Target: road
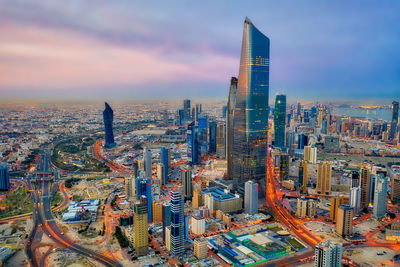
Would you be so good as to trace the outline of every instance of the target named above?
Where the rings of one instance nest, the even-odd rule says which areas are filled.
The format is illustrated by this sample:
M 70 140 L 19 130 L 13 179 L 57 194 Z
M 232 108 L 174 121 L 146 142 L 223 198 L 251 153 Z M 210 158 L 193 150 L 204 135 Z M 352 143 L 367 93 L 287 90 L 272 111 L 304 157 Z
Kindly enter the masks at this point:
M 49 179 L 37 179 L 34 187 L 30 180 L 29 182 L 31 187 L 34 188 L 32 196 L 33 202 L 33 217 L 34 223 L 33 228 L 29 236 L 25 251 L 28 257 L 31 266 L 45 266 L 45 259 L 40 258 L 37 254 L 37 248 L 41 242 L 43 233 L 47 235 L 53 241 L 59 246 L 63 247 L 82 255 L 89 257 L 106 266 L 122 266 L 120 263 L 103 255 L 83 247 L 74 242 L 72 239 L 64 235 L 63 231 L 59 228 L 53 217 L 51 210 L 51 201 L 54 194 L 57 190 L 58 185 Z M 40 169 L 41 171 L 48 172 L 49 164 L 39 162 L 39 167 L 43 166 L 46 168 Z M 49 254 L 50 253 L 45 253 L 44 258 Z

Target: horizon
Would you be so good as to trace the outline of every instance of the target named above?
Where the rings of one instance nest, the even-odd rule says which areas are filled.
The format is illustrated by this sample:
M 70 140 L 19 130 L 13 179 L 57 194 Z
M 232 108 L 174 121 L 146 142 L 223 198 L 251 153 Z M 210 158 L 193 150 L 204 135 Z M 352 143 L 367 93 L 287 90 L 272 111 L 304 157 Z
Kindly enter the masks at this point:
M 93 4 L 66 3 L 47 1 L 41 3 L 6 1 L 0 4 L 0 31 L 1 35 L 0 56 L 3 76 L 0 80 L 0 92 L 4 101 L 22 100 L 85 99 L 136 99 L 143 102 L 150 98 L 164 99 L 175 98 L 204 98 L 227 99 L 230 77 L 238 75 L 238 70 L 243 22 L 247 15 L 259 30 L 271 39 L 271 53 L 270 102 L 275 94 L 283 92 L 289 98 L 301 101 L 331 101 L 336 99 L 353 102 L 371 101 L 388 104 L 398 96 L 400 79 L 397 74 L 400 69 L 400 52 L 397 48 L 400 38 L 392 21 L 400 20 L 400 15 L 392 5 L 382 4 L 377 7 L 367 2 L 357 6 L 358 1 L 351 3 L 332 3 L 324 5 L 316 1 L 310 7 L 294 2 L 289 8 L 283 3 L 259 3 L 249 6 L 236 5 L 226 1 L 214 4 L 207 2 L 201 5 L 194 3 L 184 7 L 178 4 L 158 2 L 158 8 L 164 8 L 163 12 L 146 3 L 135 4 L 125 1 L 114 3 L 100 1 Z M 233 10 L 224 14 L 227 6 Z

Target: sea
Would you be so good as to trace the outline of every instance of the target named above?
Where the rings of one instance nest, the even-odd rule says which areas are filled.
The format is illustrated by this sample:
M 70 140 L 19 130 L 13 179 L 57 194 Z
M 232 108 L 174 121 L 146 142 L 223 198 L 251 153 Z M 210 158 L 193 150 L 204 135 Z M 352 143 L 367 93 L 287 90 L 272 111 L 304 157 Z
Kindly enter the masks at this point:
M 342 116 L 359 117 L 375 119 L 381 119 L 387 121 L 391 121 L 392 111 L 391 109 L 373 109 L 353 108 L 332 108 L 331 110 L 331 114 L 344 115 Z

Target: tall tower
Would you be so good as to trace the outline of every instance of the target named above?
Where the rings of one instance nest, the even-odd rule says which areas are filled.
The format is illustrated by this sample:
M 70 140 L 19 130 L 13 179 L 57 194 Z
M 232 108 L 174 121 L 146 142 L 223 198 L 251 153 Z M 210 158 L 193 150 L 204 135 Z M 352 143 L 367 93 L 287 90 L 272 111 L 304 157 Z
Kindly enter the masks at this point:
M 137 178 L 136 181 L 136 194 L 137 200 L 141 200 L 142 196 L 146 197 L 147 205 L 148 222 L 152 222 L 152 193 L 151 188 L 152 182 L 151 184 L 151 179 L 141 178 Z
M 363 167 L 361 170 L 360 186 L 361 188 L 361 209 L 368 208 L 369 204 L 370 186 L 370 171 L 368 167 Z
M 275 141 L 274 146 L 280 148 L 286 147 L 285 146 L 285 130 L 286 122 L 285 124 L 286 114 L 286 95 L 277 95 L 276 98 L 275 102 L 274 119 L 274 125 Z
M 189 99 L 185 99 L 184 102 L 184 121 L 186 122 L 190 120 L 191 118 L 190 114 L 191 112 L 191 101 Z
M 348 205 L 340 205 L 338 208 L 337 215 L 336 230 L 339 235 L 344 236 L 348 236 L 352 234 L 352 228 L 354 213 L 354 211 L 352 207 Z
M 236 95 L 236 104 L 234 112 L 233 133 L 233 183 L 236 187 L 248 180 L 255 180 L 260 186 L 260 196 L 265 197 L 265 181 L 267 169 L 267 147 L 268 125 L 268 106 L 269 84 L 269 50 L 270 42 L 268 38 L 256 28 L 250 20 L 246 18 L 244 25 L 239 73 Z
M 181 169 L 181 177 L 183 189 L 185 199 L 191 199 L 192 197 L 192 174 L 191 170 L 185 169 Z
M 163 147 L 161 147 L 161 162 L 164 166 L 164 181 L 162 181 L 162 184 L 168 184 L 168 180 L 169 164 L 169 152 L 167 148 Z
M 9 176 L 8 167 L 7 169 L 7 164 L 8 163 L 4 162 L 0 164 L 0 189 L 1 191 L 5 191 L 9 189 L 10 187 Z
M 245 184 L 245 204 L 244 202 L 245 208 L 245 212 L 251 215 L 258 213 L 258 184 L 252 181 L 247 181 Z
M 341 267 L 342 265 L 341 260 L 342 262 L 342 245 L 340 244 L 334 244 L 330 242 L 332 241 L 327 240 L 327 241 L 319 243 L 315 248 L 315 262 L 314 266 L 317 267 Z
M 227 118 L 226 145 L 227 171 L 228 175 L 228 179 L 233 179 L 233 140 L 234 126 L 233 128 L 234 122 L 234 113 L 236 105 L 236 99 L 237 85 L 238 81 L 236 77 L 232 77 L 231 79 L 229 93 L 227 108 Z
M 184 205 L 183 200 L 181 194 L 177 191 L 170 191 L 171 217 L 171 230 L 170 237 L 171 247 L 171 251 L 174 255 L 178 255 L 184 253 Z
M 391 126 L 389 134 L 389 140 L 394 140 L 396 137 L 397 130 L 398 126 L 399 112 L 399 102 L 395 101 L 393 101 L 392 104 L 392 117 Z
M 105 148 L 111 148 L 115 146 L 113 131 L 113 111 L 107 102 L 105 102 L 105 109 L 103 112 L 103 117 L 105 129 Z
M 197 127 L 195 122 L 191 122 L 188 126 L 187 131 L 187 144 L 188 142 L 187 155 L 188 157 L 190 162 L 193 164 L 197 164 L 198 162 L 198 139 L 197 137 L 198 127 Z
M 330 162 L 325 161 L 317 164 L 317 179 L 316 190 L 317 194 L 328 195 L 330 194 L 331 190 L 332 167 Z
M 134 209 L 134 232 L 135 250 L 135 254 L 137 257 L 145 255 L 148 253 L 148 219 L 147 208 L 145 204 L 140 202 L 139 202 L 135 204 Z
M 352 208 L 353 207 L 355 215 L 358 215 L 360 211 L 361 199 L 361 188 L 359 187 L 353 187 L 350 189 L 349 204 Z
M 307 193 L 307 186 L 308 168 L 308 163 L 305 161 L 300 161 L 299 166 L 299 180 L 298 178 L 299 189 L 300 193 Z
M 225 137 L 226 136 L 225 129 L 225 124 L 223 123 L 219 123 L 217 124 L 216 133 L 216 153 L 218 158 L 225 158 L 226 152 L 225 146 L 226 142 Z
M 152 178 L 152 153 L 150 149 L 144 148 L 143 153 L 144 166 L 145 174 L 146 178 Z
M 375 183 L 375 188 L 374 192 L 375 196 L 374 195 L 373 212 L 373 217 L 379 219 L 386 215 L 387 209 L 387 192 L 388 180 L 387 178 L 380 175 L 377 175 Z

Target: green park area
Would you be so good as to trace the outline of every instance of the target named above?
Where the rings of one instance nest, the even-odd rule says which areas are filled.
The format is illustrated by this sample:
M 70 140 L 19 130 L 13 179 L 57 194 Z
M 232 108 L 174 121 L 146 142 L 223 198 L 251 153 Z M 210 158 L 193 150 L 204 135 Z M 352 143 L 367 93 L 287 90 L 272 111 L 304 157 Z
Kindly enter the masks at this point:
M 1 210 L 0 211 L 0 218 L 4 218 L 8 217 L 15 216 L 32 212 L 32 198 L 28 198 L 28 194 L 26 185 L 25 184 L 12 191 L 7 193 L 5 200 L 0 203 Z
M 98 135 L 92 135 L 85 137 L 80 137 L 76 138 L 60 143 L 54 148 L 53 153 L 51 157 L 51 161 L 59 168 L 64 170 L 73 171 L 96 172 L 106 172 L 110 171 L 109 167 L 103 163 L 94 158 L 92 151 L 92 147 L 96 140 L 100 138 Z
M 305 248 L 302 244 L 295 239 L 293 238 L 287 238 L 286 240 L 295 250 L 299 250 Z

